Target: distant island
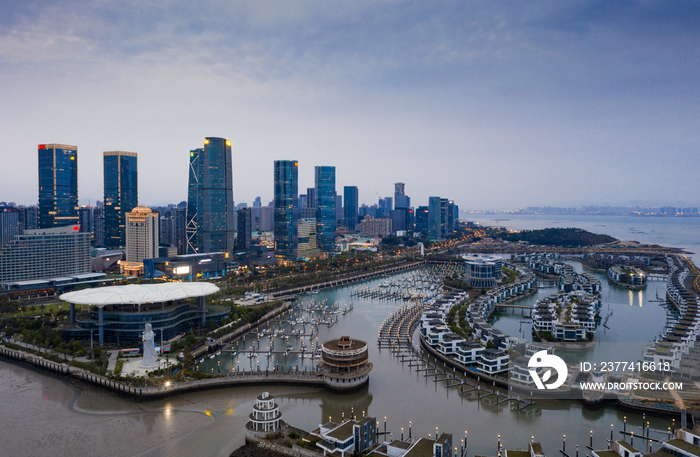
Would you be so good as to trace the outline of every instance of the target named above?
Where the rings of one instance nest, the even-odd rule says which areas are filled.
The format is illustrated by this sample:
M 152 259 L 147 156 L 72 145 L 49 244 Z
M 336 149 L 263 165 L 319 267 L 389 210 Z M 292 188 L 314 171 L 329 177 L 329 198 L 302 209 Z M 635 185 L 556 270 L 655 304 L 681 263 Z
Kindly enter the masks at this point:
M 538 230 L 527 230 L 505 234 L 500 237 L 504 240 L 516 242 L 519 241 L 525 241 L 532 245 L 553 245 L 565 247 L 590 246 L 615 242 L 617 239 L 608 235 L 592 233 L 582 229 L 576 228 L 547 228 Z

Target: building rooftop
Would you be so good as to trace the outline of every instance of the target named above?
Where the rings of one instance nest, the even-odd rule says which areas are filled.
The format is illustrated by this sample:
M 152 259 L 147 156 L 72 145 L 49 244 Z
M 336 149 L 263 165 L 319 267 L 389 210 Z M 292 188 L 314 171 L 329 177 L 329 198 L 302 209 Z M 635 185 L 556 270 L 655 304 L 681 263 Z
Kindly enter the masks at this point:
M 410 449 L 411 443 L 398 440 L 394 440 L 388 445 L 390 446 L 405 450 L 406 450 Z
M 520 450 L 506 450 L 505 453 L 506 457 L 530 457 L 530 453 L 528 451 Z
M 667 441 L 666 444 L 680 449 L 695 455 L 700 455 L 700 447 L 694 445 L 680 439 L 672 439 L 674 440 Z
M 343 442 L 350 438 L 353 436 L 353 431 L 354 421 L 347 421 L 328 433 L 327 436 L 328 436 L 337 440 Z
M 595 452 L 598 456 L 599 457 L 620 457 L 620 455 L 615 452 L 611 450 L 599 450 L 601 451 L 596 450 Z
M 134 304 L 139 305 L 147 303 L 160 303 L 169 301 L 209 295 L 218 292 L 219 288 L 213 284 L 204 282 L 194 283 L 170 282 L 168 283 L 140 285 L 113 286 L 82 290 L 63 294 L 59 298 L 64 301 L 71 303 L 85 305 L 91 305 L 99 307 L 122 304 Z
M 641 452 L 635 448 L 624 440 L 619 440 L 616 442 L 631 452 Z
M 356 339 L 351 339 L 348 341 L 342 341 L 342 338 L 324 342 L 322 346 L 330 350 L 340 351 L 345 350 L 356 350 L 367 346 L 367 343 L 364 341 Z
M 409 450 L 403 457 L 434 457 L 433 448 L 434 440 L 426 439 L 421 437 Z

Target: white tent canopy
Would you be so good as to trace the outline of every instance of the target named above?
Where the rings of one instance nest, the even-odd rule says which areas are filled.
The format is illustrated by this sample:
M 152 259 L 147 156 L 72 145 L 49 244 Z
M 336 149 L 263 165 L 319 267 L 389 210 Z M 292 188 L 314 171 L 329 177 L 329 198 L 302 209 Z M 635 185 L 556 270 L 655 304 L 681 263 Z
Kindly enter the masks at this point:
M 62 294 L 59 298 L 64 301 L 76 304 L 103 307 L 108 305 L 127 304 L 141 305 L 147 303 L 158 303 L 195 297 L 206 296 L 218 292 L 219 288 L 213 284 L 204 282 L 189 283 L 179 282 L 157 284 L 116 286 L 88 289 Z

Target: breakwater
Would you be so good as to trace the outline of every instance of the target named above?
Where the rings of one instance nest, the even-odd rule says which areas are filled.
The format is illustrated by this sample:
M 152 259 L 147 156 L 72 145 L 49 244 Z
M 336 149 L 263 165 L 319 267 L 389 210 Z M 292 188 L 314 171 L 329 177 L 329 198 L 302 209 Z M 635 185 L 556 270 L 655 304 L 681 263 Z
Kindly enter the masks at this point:
M 112 378 L 95 374 L 89 371 L 63 363 L 53 362 L 37 355 L 22 351 L 0 346 L 0 357 L 31 365 L 48 372 L 68 377 L 74 380 L 136 399 L 152 399 L 166 397 L 182 393 L 213 389 L 252 385 L 284 385 L 324 387 L 336 392 L 353 391 L 355 387 L 345 389 L 341 386 L 331 385 L 324 381 L 324 377 L 322 371 L 282 370 L 254 370 L 233 372 L 223 375 L 205 379 L 182 382 L 173 382 L 166 386 L 137 386 Z

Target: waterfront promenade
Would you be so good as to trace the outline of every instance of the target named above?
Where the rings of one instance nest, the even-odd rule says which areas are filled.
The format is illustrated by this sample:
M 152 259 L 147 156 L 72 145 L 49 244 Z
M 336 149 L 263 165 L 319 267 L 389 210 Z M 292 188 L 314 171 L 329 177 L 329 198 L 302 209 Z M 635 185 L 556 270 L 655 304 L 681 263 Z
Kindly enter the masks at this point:
M 63 363 L 54 362 L 34 354 L 0 346 L 0 357 L 31 365 L 39 369 L 60 375 L 123 395 L 138 399 L 147 399 L 165 397 L 182 393 L 217 388 L 222 388 L 251 385 L 290 385 L 324 387 L 323 373 L 319 371 L 285 370 L 246 371 L 234 372 L 205 379 L 182 382 L 173 382 L 167 385 L 157 387 L 149 386 L 135 386 L 109 377 L 97 375 L 86 370 Z

